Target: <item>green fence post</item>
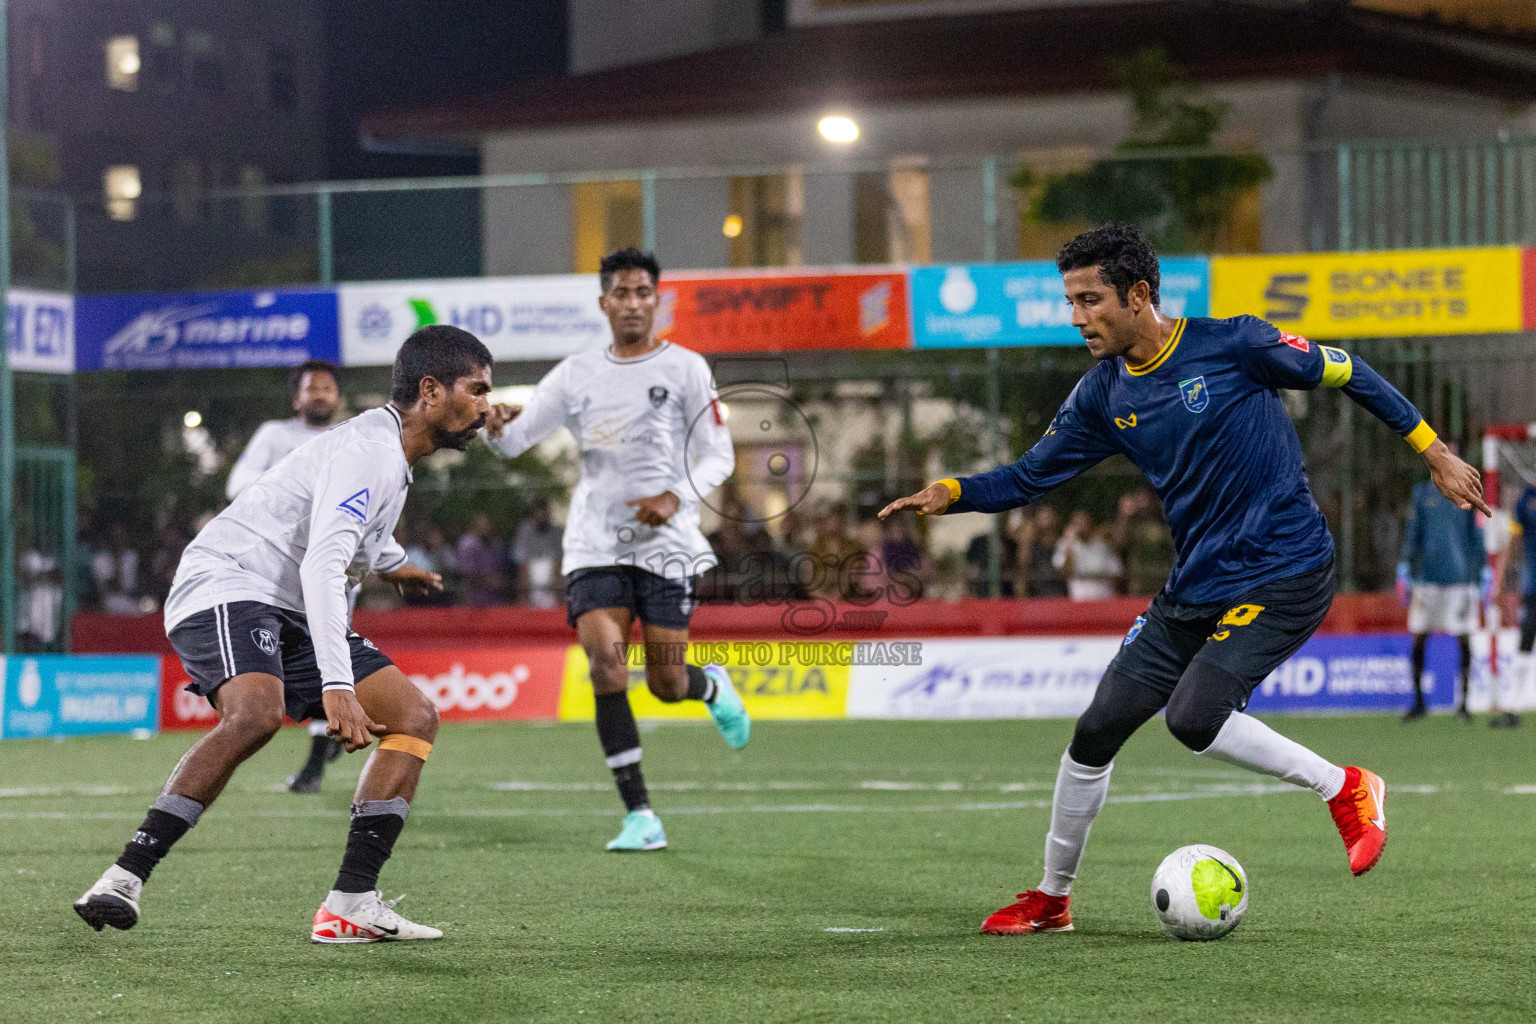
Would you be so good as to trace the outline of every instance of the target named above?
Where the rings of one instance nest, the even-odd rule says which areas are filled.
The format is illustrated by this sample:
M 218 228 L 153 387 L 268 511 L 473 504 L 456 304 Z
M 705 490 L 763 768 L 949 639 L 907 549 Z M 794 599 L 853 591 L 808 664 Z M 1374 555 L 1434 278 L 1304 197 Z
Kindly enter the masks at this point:
M 655 197 L 656 175 L 654 169 L 642 172 L 641 179 L 642 221 L 642 249 L 653 253 L 656 248 L 656 212 Z
M 0 620 L 0 641 L 6 654 L 14 653 L 16 637 L 17 586 L 15 551 L 15 480 L 14 383 L 9 358 L 9 314 L 0 339 Z M 10 225 L 10 190 L 7 127 L 8 123 L 8 0 L 0 0 L 0 162 L 0 239 L 0 295 L 5 296 L 8 313 L 11 282 Z
M 318 276 L 320 285 L 328 285 L 334 283 L 334 253 L 332 207 L 332 192 L 328 189 L 322 186 L 316 193 L 317 236 L 318 254 Z
M 986 351 L 987 381 L 987 402 L 989 422 L 987 444 L 988 454 L 996 465 L 1003 461 L 1000 430 L 1001 408 L 999 374 L 1001 369 L 998 348 L 990 347 Z M 1002 595 L 1001 565 L 1003 516 L 993 515 L 988 548 L 988 595 L 996 599 Z
M 983 215 L 984 227 L 983 250 L 983 263 L 997 263 L 999 248 L 997 234 L 999 215 L 997 197 L 997 158 L 989 157 L 984 160 L 982 166 Z

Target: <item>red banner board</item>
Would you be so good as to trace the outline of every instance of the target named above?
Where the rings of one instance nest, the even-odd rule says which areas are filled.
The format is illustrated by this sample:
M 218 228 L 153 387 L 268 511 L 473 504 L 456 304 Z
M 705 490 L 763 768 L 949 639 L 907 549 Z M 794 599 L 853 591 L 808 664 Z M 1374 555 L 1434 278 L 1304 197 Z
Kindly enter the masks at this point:
M 657 335 L 699 352 L 756 352 L 807 349 L 884 349 L 912 347 L 905 272 L 882 272 L 781 274 L 768 273 L 715 276 L 666 275 L 661 280 Z
M 1523 326 L 1528 330 L 1536 329 L 1536 249 L 1525 249 L 1523 253 L 1522 274 L 1523 312 Z
M 419 689 L 435 702 L 442 721 L 525 720 L 553 720 L 557 718 L 567 645 L 447 648 L 435 649 L 389 649 L 389 655 Z M 206 729 L 217 723 L 218 715 L 207 700 L 184 689 L 189 680 L 177 659 L 163 658 L 160 728 L 164 730 Z

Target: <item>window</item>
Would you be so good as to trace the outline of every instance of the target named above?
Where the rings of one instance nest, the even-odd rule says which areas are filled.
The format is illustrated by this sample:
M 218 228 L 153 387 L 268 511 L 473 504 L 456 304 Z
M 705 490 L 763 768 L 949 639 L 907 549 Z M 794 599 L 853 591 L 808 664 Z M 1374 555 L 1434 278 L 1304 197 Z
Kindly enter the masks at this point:
M 735 220 L 736 234 L 726 233 L 731 240 L 731 266 L 736 267 L 791 266 L 801 264 L 800 224 L 803 207 L 802 175 L 796 170 L 788 174 L 732 178 L 730 184 L 731 217 Z
M 113 37 L 105 43 L 105 72 L 107 85 L 111 89 L 130 92 L 138 90 L 138 77 L 141 67 L 138 40 L 135 35 Z
M 208 32 L 189 30 L 183 34 L 187 76 L 193 88 L 210 93 L 222 92 L 224 85 L 224 70 L 221 50 Z
M 585 182 L 572 184 L 575 270 L 586 273 L 596 272 L 604 254 L 617 248 L 642 245 L 643 229 L 642 183 L 636 179 L 605 182 Z
M 199 218 L 202 194 L 202 167 L 199 161 L 193 158 L 182 158 L 175 163 L 172 176 L 173 209 L 178 221 L 184 224 L 192 222 Z
M 295 110 L 298 106 L 298 89 L 295 74 L 295 63 L 293 53 L 288 47 L 274 46 L 269 49 L 269 102 L 272 109 L 281 110 Z
M 117 221 L 130 221 L 136 218 L 138 200 L 142 194 L 142 185 L 139 168 L 135 165 L 114 165 L 106 168 L 103 174 L 103 183 L 107 212 L 110 218 Z
M 183 81 L 182 66 L 176 47 L 176 31 L 169 23 L 157 22 L 150 29 L 150 44 L 145 70 L 150 86 L 157 92 L 163 94 L 174 94 L 181 90 Z
M 246 230 L 256 234 L 265 233 L 268 226 L 268 198 L 260 195 L 242 197 L 240 201 L 242 223 Z M 239 187 L 243 189 L 258 189 L 266 183 L 266 176 L 261 168 L 253 165 L 244 165 L 239 168 Z

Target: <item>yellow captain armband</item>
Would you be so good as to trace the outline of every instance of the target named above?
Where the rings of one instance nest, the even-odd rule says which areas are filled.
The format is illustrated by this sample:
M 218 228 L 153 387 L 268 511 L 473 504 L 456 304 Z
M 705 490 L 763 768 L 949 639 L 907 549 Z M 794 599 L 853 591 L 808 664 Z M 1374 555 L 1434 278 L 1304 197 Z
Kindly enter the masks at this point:
M 1422 418 L 1417 426 L 1404 437 L 1407 442 L 1416 453 L 1422 453 L 1426 450 L 1437 440 L 1438 435 Z
M 946 478 L 935 482 L 945 486 L 949 492 L 950 497 L 949 504 L 952 504 L 959 499 L 961 492 L 961 488 L 958 480 L 951 478 Z M 918 514 L 925 514 L 919 510 Z
M 1320 386 L 1326 388 L 1339 388 L 1347 384 L 1351 378 L 1353 367 L 1350 355 L 1341 349 L 1318 345 L 1324 360 Z
M 423 762 L 427 760 L 433 745 L 428 741 L 406 734 L 395 733 L 384 736 L 379 743 L 378 749 L 382 751 L 388 750 L 401 752 L 419 759 Z

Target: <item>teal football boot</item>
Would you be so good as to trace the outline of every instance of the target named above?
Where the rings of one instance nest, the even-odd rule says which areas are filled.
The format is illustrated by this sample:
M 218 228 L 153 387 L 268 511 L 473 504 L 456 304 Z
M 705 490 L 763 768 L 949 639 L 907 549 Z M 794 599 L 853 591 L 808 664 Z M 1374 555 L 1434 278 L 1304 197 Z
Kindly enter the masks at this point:
M 612 852 L 642 852 L 666 849 L 667 843 L 661 821 L 649 808 L 628 813 L 624 819 L 621 831 L 617 837 L 606 844 L 606 850 Z

